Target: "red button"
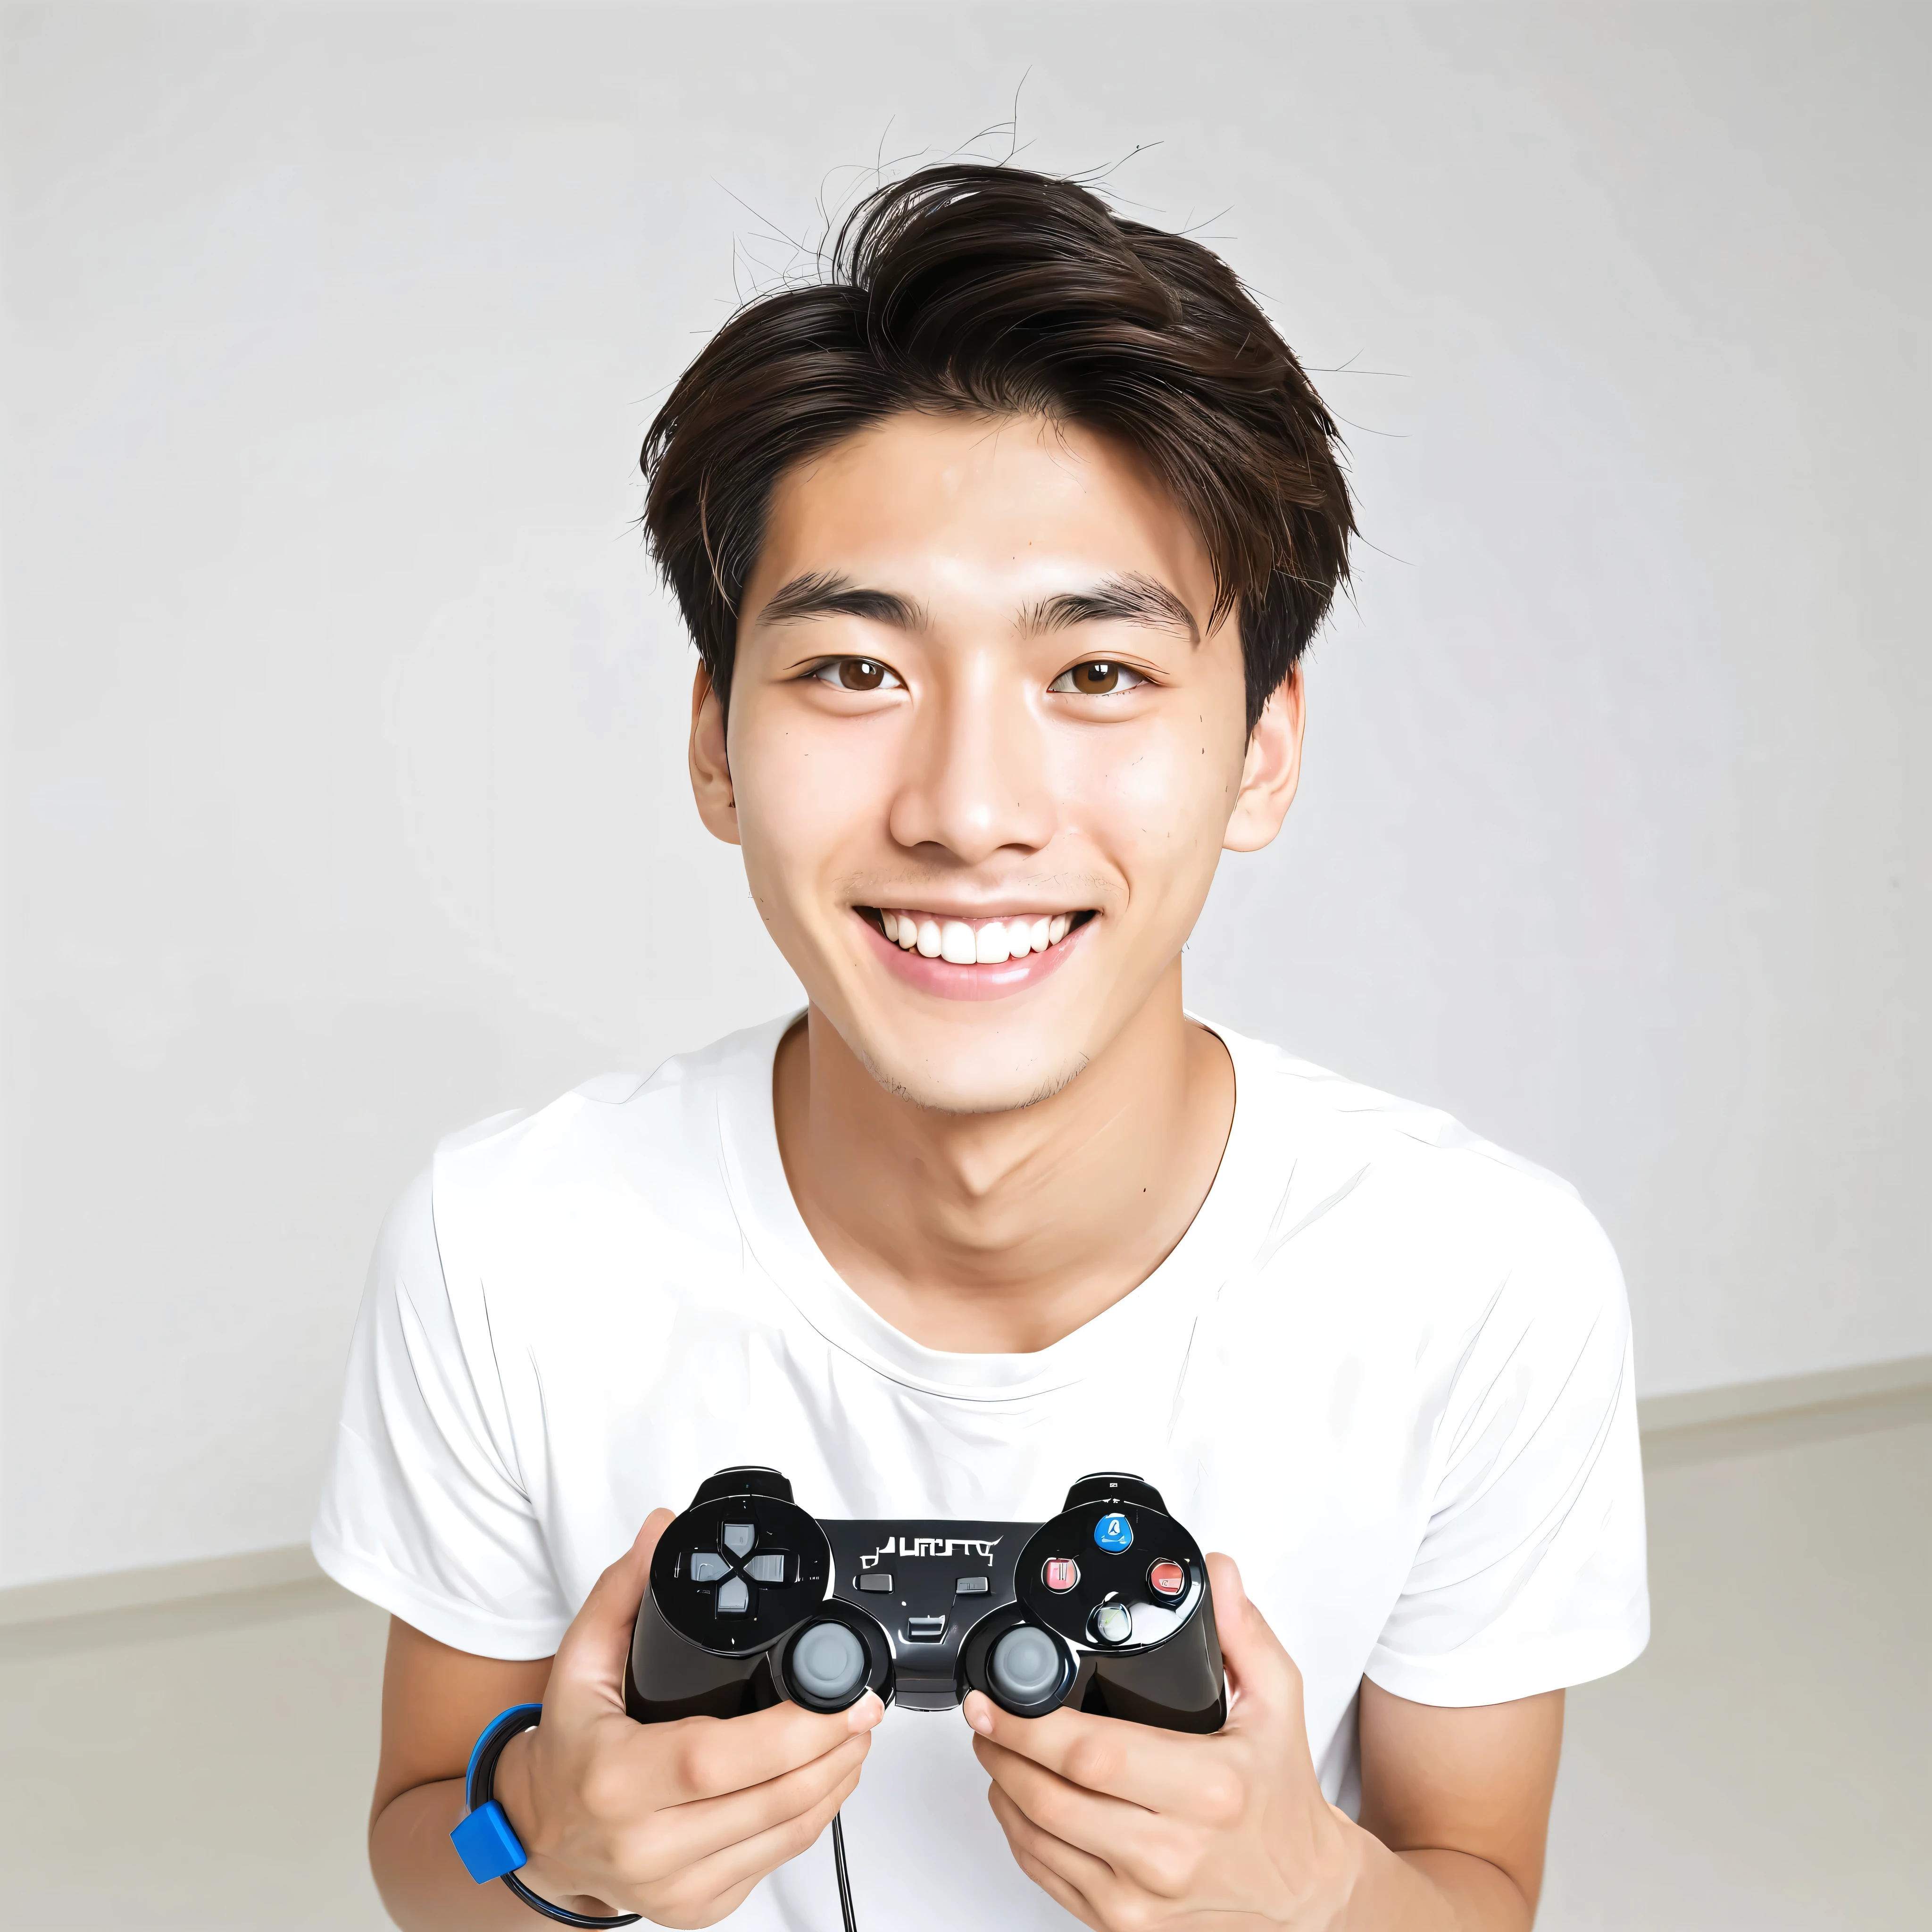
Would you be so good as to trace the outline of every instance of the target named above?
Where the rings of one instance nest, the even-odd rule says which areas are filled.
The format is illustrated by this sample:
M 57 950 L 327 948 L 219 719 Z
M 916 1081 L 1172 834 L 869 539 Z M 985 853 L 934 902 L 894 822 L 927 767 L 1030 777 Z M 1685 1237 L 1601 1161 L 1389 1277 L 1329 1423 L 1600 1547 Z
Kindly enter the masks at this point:
M 1166 1560 L 1154 1563 L 1148 1574 L 1150 1587 L 1159 1594 L 1171 1597 L 1180 1594 L 1186 1586 L 1186 1574 L 1181 1565 L 1177 1562 Z
M 1064 1592 L 1071 1590 L 1077 1585 L 1079 1577 L 1078 1565 L 1072 1558 L 1048 1559 L 1044 1567 L 1044 1580 L 1047 1588 L 1056 1592 Z

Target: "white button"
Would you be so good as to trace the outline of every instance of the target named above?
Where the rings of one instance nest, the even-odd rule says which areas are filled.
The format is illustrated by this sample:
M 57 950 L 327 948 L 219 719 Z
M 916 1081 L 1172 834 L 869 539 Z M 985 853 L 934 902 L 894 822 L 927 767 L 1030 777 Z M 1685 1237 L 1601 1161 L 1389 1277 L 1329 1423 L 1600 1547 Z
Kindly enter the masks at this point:
M 721 1580 L 728 1574 L 729 1567 L 724 1558 L 716 1552 L 700 1551 L 693 1554 L 689 1559 L 688 1575 L 691 1580 L 696 1582 L 712 1582 Z
M 1093 1628 L 1096 1637 L 1105 1643 L 1118 1644 L 1128 1641 L 1132 1633 L 1132 1614 L 1126 1604 L 1117 1602 L 1100 1605 L 1093 1615 Z
M 748 1610 L 750 1595 L 749 1586 L 742 1577 L 734 1576 L 720 1586 L 717 1592 L 716 1610 L 718 1615 L 743 1615 Z
M 752 1550 L 757 1540 L 754 1526 L 749 1524 L 726 1524 L 722 1529 L 722 1540 L 726 1548 L 736 1556 L 742 1558 Z

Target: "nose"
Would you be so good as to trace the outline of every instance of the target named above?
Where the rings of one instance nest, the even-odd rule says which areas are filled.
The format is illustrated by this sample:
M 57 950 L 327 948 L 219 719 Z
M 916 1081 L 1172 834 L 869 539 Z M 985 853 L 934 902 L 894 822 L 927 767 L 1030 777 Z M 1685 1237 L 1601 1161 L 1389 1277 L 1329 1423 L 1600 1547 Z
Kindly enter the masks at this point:
M 967 652 L 919 697 L 914 729 L 906 741 L 907 764 L 894 796 L 889 826 L 895 842 L 908 848 L 936 844 L 964 866 L 980 863 L 1006 848 L 1036 852 L 1051 842 L 1055 821 L 1042 720 L 1034 713 L 1027 686 L 992 651 Z

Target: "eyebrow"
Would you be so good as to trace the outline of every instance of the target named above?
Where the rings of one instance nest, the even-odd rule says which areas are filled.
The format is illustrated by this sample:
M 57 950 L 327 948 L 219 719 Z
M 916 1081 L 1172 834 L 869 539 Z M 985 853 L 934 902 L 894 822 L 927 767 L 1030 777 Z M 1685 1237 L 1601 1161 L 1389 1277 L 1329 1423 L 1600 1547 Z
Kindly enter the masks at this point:
M 837 572 L 820 572 L 802 574 L 781 586 L 758 614 L 760 623 L 772 624 L 830 615 L 853 616 L 908 632 L 926 628 L 928 615 L 921 605 L 895 592 L 858 586 Z
M 1126 573 L 1107 578 L 1090 592 L 1064 592 L 1042 599 L 1022 614 L 1023 626 L 1031 632 L 1055 631 L 1090 621 L 1120 620 L 1184 632 L 1196 646 L 1201 643 L 1198 624 L 1181 600 L 1163 584 L 1141 573 Z

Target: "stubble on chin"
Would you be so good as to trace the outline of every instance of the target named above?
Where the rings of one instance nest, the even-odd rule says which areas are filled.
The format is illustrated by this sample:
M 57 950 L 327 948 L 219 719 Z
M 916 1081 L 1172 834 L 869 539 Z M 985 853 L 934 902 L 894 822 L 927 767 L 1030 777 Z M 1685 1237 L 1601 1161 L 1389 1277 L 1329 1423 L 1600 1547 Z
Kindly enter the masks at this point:
M 1074 1051 L 1065 1060 L 1034 1079 L 1030 1086 L 1022 1078 L 1007 1090 L 996 1089 L 964 1094 L 909 1071 L 900 1071 L 886 1066 L 864 1042 L 850 1042 L 854 1055 L 868 1076 L 888 1094 L 928 1112 L 964 1116 L 978 1116 L 1024 1110 L 1053 1098 L 1076 1079 L 1090 1064 L 1090 1056 L 1083 1051 Z

